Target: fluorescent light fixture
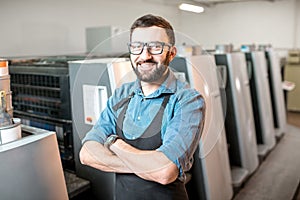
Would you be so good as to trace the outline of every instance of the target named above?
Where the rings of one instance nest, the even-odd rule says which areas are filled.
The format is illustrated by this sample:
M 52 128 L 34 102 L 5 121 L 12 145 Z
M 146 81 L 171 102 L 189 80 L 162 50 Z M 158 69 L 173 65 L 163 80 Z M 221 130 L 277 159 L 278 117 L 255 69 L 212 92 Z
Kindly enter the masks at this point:
M 183 3 L 179 5 L 179 9 L 181 10 L 193 12 L 197 13 L 201 13 L 204 12 L 204 8 L 200 6 L 190 5 L 192 4 L 189 4 Z

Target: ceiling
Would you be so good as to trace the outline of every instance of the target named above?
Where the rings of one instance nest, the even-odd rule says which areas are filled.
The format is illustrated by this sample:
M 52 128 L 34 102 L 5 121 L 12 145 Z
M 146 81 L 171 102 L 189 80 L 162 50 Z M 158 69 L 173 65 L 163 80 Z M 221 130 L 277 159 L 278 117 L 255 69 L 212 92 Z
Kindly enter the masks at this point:
M 255 2 L 264 1 L 271 2 L 280 1 L 278 0 L 162 0 L 164 1 L 158 0 L 143 0 L 145 1 L 155 3 L 161 3 L 169 5 L 177 5 L 181 3 L 189 3 L 191 4 L 210 7 L 210 6 L 214 6 L 218 4 L 230 3 L 245 2 Z
M 190 2 L 200 3 L 202 4 L 209 5 L 213 5 L 225 3 L 230 3 L 241 2 L 262 1 L 266 1 L 273 2 L 277 0 L 190 0 Z

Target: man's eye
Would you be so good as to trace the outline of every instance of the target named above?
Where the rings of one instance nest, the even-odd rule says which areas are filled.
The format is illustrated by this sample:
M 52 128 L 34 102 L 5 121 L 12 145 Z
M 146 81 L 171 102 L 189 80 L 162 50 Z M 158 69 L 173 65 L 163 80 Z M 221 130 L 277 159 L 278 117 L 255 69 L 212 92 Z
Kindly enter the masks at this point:
M 161 48 L 161 44 L 149 44 L 149 47 L 152 48 Z

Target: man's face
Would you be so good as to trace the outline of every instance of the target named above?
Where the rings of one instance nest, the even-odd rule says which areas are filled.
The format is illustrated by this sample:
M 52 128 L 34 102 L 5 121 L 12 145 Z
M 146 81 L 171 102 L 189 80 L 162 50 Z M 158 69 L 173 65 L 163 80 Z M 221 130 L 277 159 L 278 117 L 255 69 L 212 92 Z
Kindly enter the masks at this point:
M 176 54 L 175 47 L 170 47 L 165 45 L 161 54 L 153 55 L 147 50 L 147 46 L 144 46 L 142 53 L 139 55 L 135 55 L 131 54 L 130 58 L 134 70 L 137 76 L 141 81 L 148 82 L 154 82 L 159 80 L 165 73 L 168 68 L 170 62 Z M 160 42 L 169 43 L 168 37 L 165 30 L 159 27 L 153 26 L 154 27 L 142 28 L 137 28 L 132 32 L 131 43 L 138 42 L 144 43 L 155 42 Z

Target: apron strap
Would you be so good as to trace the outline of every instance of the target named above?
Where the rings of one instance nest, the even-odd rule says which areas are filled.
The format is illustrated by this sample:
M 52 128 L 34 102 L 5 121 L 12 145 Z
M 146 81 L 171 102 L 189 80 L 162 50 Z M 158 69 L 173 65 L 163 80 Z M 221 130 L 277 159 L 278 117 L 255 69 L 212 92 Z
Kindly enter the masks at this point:
M 151 136 L 156 133 L 159 133 L 161 130 L 162 120 L 164 111 L 168 102 L 170 98 L 171 94 L 167 94 L 164 98 L 164 99 L 159 110 L 151 123 L 146 129 L 144 133 L 143 132 L 143 137 L 147 137 Z
M 115 105 L 112 107 L 114 111 L 116 111 L 122 107 L 125 105 L 123 104 L 128 104 L 131 99 L 134 95 L 136 93 L 132 92 L 129 96 L 123 99 Z
M 172 94 L 166 94 L 160 108 L 153 120 L 142 135 L 152 135 L 157 132 L 157 130 L 158 128 L 160 132 L 162 120 L 164 111 L 167 104 L 171 95 Z M 119 108 L 123 106 L 123 108 L 119 115 L 117 119 L 116 130 L 116 134 L 120 136 L 121 135 L 123 135 L 123 124 L 126 112 L 130 101 L 133 96 L 134 92 L 131 97 L 131 95 L 125 99 L 121 100 L 118 104 L 117 103 L 114 107 L 118 105 L 119 103 L 121 106 Z

